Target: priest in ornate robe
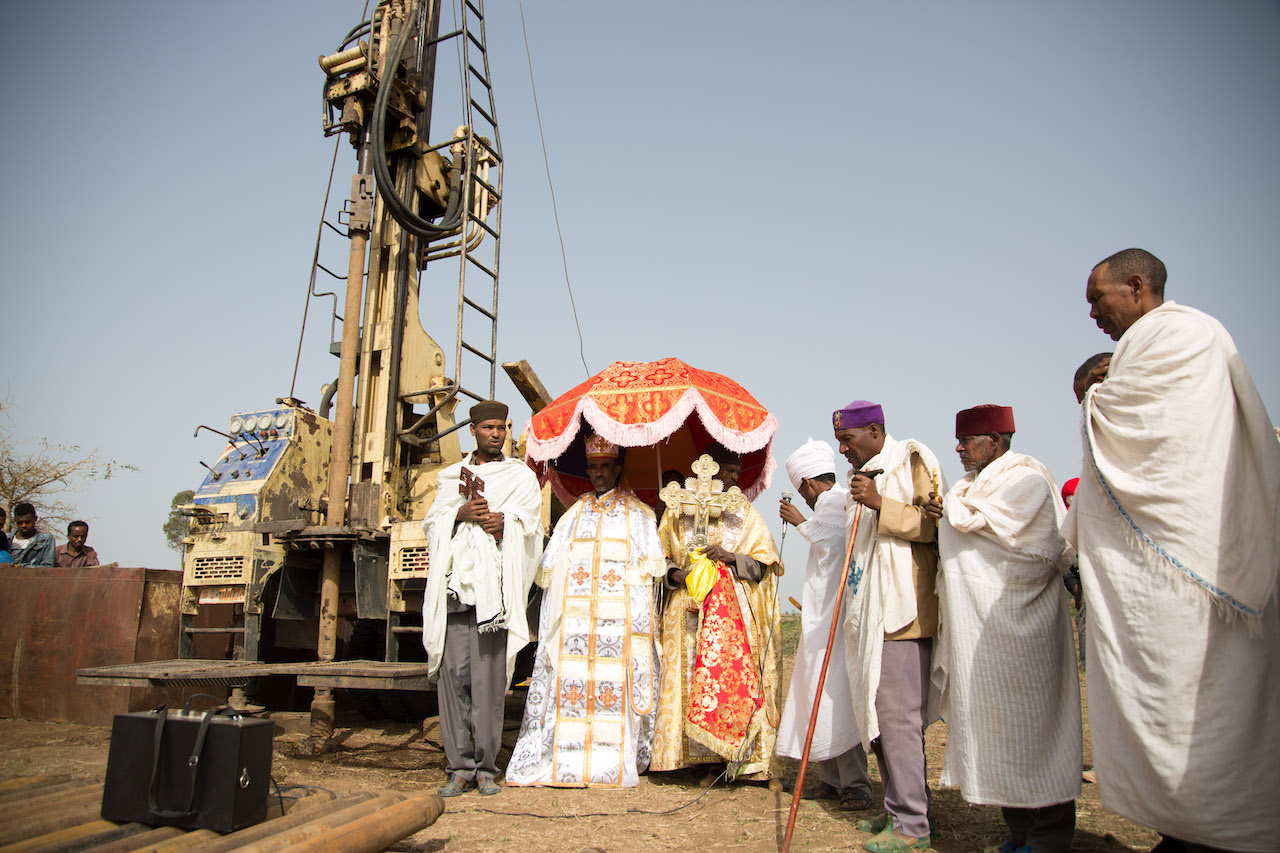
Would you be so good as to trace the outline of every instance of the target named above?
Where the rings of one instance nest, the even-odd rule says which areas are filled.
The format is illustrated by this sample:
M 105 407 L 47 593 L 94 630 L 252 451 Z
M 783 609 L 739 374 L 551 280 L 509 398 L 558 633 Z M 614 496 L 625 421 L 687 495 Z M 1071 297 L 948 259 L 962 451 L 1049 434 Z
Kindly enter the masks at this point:
M 1163 849 L 1182 849 L 1178 842 L 1228 850 L 1253 851 L 1280 849 L 1280 760 L 1280 480 L 1280 451 L 1266 407 L 1229 333 L 1215 318 L 1164 299 L 1167 270 L 1159 259 L 1142 249 L 1126 249 L 1094 266 L 1085 286 L 1092 320 L 1118 342 L 1105 379 L 1087 390 L 1082 411 L 1084 470 L 1062 534 L 1079 552 L 1082 587 L 1089 611 L 1087 690 L 1091 735 L 1102 805 L 1167 836 Z
M 1081 786 L 1082 735 L 1079 679 L 1066 593 L 1061 577 L 1073 554 L 1058 532 L 1065 510 L 1050 472 L 1037 459 L 1009 450 L 1015 428 L 1012 408 L 985 404 L 959 413 L 956 419 L 957 452 L 967 475 L 930 507 L 940 512 L 938 589 L 941 616 L 935 664 L 945 675 L 941 710 L 950 727 L 941 784 L 958 787 L 966 803 L 1001 806 L 1010 833 L 998 850 L 1032 849 L 1038 853 L 1066 853 L 1072 848 L 1076 802 Z
M 649 765 L 656 712 L 657 653 L 654 640 L 656 580 L 667 571 L 652 509 L 619 483 L 619 449 L 598 435 L 586 441 L 587 473 L 594 490 L 580 498 L 561 518 L 547 547 L 535 582 L 543 589 L 538 646 L 520 733 L 505 774 L 510 785 L 634 787 Z
M 765 521 L 735 487 L 741 469 L 741 458 L 723 448 L 712 448 L 719 465 L 694 463 L 707 479 L 718 470 L 721 480 L 710 484 L 714 494 L 724 489 L 737 495 L 737 507 L 707 519 L 705 556 L 715 562 L 716 582 L 700 606 L 685 583 L 692 565 L 699 517 L 667 508 L 658 531 L 667 560 L 667 599 L 663 609 L 660 633 L 662 658 L 657 721 L 651 770 L 667 771 L 703 764 L 728 764 L 728 776 L 764 780 L 777 776 L 775 745 L 781 707 L 781 650 L 777 579 L 784 569 Z

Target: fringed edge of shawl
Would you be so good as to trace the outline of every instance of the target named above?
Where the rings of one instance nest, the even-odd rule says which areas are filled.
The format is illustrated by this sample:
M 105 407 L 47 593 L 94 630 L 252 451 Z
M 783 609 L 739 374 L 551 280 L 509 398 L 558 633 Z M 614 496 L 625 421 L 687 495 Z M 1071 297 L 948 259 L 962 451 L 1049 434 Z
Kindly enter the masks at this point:
M 1184 565 L 1154 542 L 1136 523 L 1124 508 L 1100 470 L 1094 457 L 1092 443 L 1088 442 L 1090 464 L 1089 471 L 1101 487 L 1115 513 L 1115 520 L 1127 545 L 1142 557 L 1144 564 L 1151 569 L 1153 574 L 1166 580 L 1172 589 L 1188 602 L 1209 601 L 1227 624 L 1233 624 L 1238 620 L 1244 624 L 1251 638 L 1259 640 L 1262 636 L 1262 613 L 1253 610 L 1213 585 Z
M 480 633 L 494 633 L 507 630 L 507 614 L 503 610 L 486 622 L 477 624 L 477 631 Z
M 651 583 L 656 578 L 664 576 L 667 570 L 665 558 L 641 557 L 635 564 L 626 566 L 626 583 L 633 586 Z

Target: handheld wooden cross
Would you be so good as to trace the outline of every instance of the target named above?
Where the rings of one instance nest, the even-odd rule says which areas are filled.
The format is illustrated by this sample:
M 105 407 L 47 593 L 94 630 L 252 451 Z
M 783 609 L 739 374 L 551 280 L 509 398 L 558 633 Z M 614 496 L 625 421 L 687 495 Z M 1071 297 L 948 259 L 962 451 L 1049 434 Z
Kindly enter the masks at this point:
M 747 499 L 736 485 L 724 491 L 722 481 L 712 478 L 719 470 L 719 465 L 708 454 L 704 454 L 690 466 L 697 478 L 686 478 L 685 488 L 681 488 L 674 483 L 669 483 L 658 494 L 665 503 L 668 511 L 695 517 L 694 534 L 689 545 L 689 550 L 707 546 L 709 542 L 707 534 L 709 519 L 720 517 L 724 512 L 739 509 L 747 503 Z
M 473 500 L 477 498 L 483 498 L 484 481 L 467 468 L 463 467 L 460 473 L 459 494 L 468 500 Z

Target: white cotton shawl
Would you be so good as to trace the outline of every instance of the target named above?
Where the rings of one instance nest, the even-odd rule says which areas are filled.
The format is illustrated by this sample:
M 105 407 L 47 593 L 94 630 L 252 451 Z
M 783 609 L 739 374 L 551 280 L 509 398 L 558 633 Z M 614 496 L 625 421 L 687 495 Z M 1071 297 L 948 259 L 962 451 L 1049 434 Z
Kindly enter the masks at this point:
M 944 501 L 944 516 L 954 528 L 963 532 L 981 532 L 1015 554 L 1043 559 L 1054 566 L 1064 567 L 1064 560 L 1072 556 L 1059 532 L 1066 508 L 1058 498 L 1058 486 L 1049 470 L 1033 457 L 1009 451 L 999 456 L 976 475 L 971 473 L 956 483 L 946 494 Z M 1025 478 L 1028 469 L 1047 480 L 1053 499 L 1032 513 L 1018 490 L 1010 488 L 1014 483 Z
M 942 711 L 950 732 L 941 784 L 958 787 L 969 803 L 1034 808 L 1071 800 L 1079 795 L 1082 748 L 1080 692 L 1071 626 L 1060 571 L 1068 547 L 1057 531 L 1063 510 L 1053 478 L 1041 463 L 1025 455 L 1007 452 L 976 474 L 968 474 L 947 493 L 939 531 L 940 563 L 938 586 L 941 620 L 934 656 L 935 682 L 943 684 Z
M 1097 492 L 1085 488 L 1083 512 L 1107 514 L 1150 568 L 1174 580 L 1189 594 L 1206 596 L 1228 622 L 1240 617 L 1255 635 L 1260 629 L 1260 617 L 1275 593 L 1280 565 L 1280 450 L 1270 418 L 1231 337 L 1217 320 L 1194 309 L 1167 302 L 1138 319 L 1120 338 L 1105 381 L 1090 388 L 1083 407 L 1084 478 L 1101 486 Z M 1069 513 L 1062 533 L 1074 545 L 1077 513 Z M 1091 506 L 1095 494 L 1105 507 Z
M 507 680 L 513 672 L 515 655 L 530 640 L 526 612 L 528 594 L 542 554 L 541 491 L 533 471 L 517 458 L 477 465 L 469 462 L 456 463 L 438 473 L 436 497 L 423 522 L 429 550 L 429 571 L 423 605 L 423 644 L 428 656 L 429 678 L 437 677 L 444 645 L 447 591 L 456 565 L 468 575 L 463 581 L 475 603 L 477 622 L 481 630 L 507 630 Z M 464 465 L 485 482 L 483 492 L 491 511 L 504 513 L 502 546 L 475 522 L 463 522 L 454 529 L 457 513 L 465 501 L 457 490 Z
M 845 622 L 846 659 L 855 714 L 865 748 L 880 734 L 875 704 L 879 681 L 884 635 L 901 629 L 916 619 L 917 609 L 911 542 L 897 537 L 877 535 L 878 514 L 864 507 L 860 514 L 846 595 Z M 898 441 L 886 434 L 882 451 L 863 465 L 866 470 L 883 469 L 885 473 L 876 479 L 880 496 L 910 504 L 915 500 L 910 456 L 918 454 L 930 470 L 941 471 L 937 459 L 929 449 L 914 439 Z M 850 499 L 846 511 L 846 528 L 852 536 L 859 505 Z M 946 488 L 939 472 L 940 489 Z
M 1280 487 L 1280 449 L 1258 394 L 1229 336 L 1217 321 L 1199 312 L 1167 303 L 1140 318 L 1121 338 L 1106 379 L 1090 391 L 1084 406 L 1085 469 L 1062 534 L 1076 546 L 1089 614 L 1087 672 L 1090 727 L 1102 805 L 1134 821 L 1188 842 L 1235 850 L 1275 850 L 1280 828 L 1275 792 L 1280 789 L 1280 640 L 1280 608 L 1277 604 L 1277 491 Z

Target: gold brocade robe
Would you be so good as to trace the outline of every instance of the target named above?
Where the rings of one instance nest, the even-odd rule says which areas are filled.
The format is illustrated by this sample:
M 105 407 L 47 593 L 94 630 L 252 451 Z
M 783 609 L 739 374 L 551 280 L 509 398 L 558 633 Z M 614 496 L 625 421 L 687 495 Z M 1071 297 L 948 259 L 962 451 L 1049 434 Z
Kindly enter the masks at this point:
M 734 586 L 751 647 L 734 650 L 742 666 L 754 667 L 761 676 L 764 702 L 752 724 L 753 733 L 735 774 L 739 777 L 770 779 L 775 761 L 774 750 L 781 709 L 781 656 L 780 611 L 777 595 L 777 578 L 784 571 L 770 532 L 758 512 L 748 503 L 743 509 L 709 521 L 708 536 L 709 542 L 754 559 L 766 569 L 759 583 L 734 578 Z M 683 584 L 668 594 L 659 625 L 662 659 L 657 718 L 650 769 L 657 771 L 673 770 L 700 764 L 721 762 L 727 759 L 688 737 L 685 726 L 696 653 L 700 611 Z M 659 537 L 668 559 L 682 567 L 687 567 L 687 545 L 693 534 L 694 518 L 667 511 L 659 526 Z

